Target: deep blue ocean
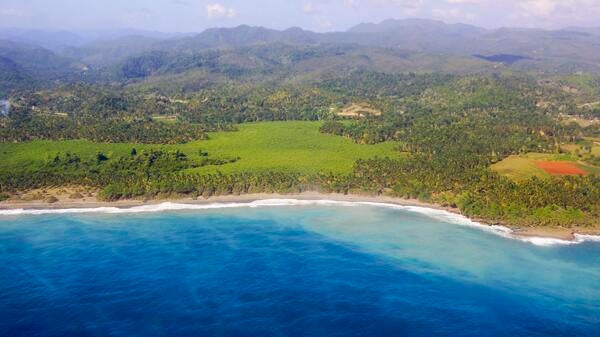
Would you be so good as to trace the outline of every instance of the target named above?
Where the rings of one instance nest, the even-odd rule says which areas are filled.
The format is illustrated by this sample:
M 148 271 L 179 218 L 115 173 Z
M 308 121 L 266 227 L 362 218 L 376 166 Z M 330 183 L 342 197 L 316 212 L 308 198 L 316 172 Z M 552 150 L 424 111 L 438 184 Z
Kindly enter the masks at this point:
M 586 242 L 575 245 L 535 245 L 459 224 L 450 218 L 404 210 L 364 205 L 351 207 L 341 206 L 306 205 L 296 206 L 165 211 L 149 213 L 103 213 L 19 215 L 0 215 L 0 336 L 408 336 L 600 336 L 600 242 Z

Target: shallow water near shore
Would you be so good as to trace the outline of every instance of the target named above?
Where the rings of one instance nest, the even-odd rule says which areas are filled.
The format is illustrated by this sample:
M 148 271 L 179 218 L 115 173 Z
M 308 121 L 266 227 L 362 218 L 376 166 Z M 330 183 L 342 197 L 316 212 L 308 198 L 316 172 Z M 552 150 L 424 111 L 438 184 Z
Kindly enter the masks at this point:
M 97 335 L 128 336 L 558 336 L 598 336 L 600 329 L 600 244 L 587 241 L 577 245 L 535 245 L 462 224 L 458 218 L 406 209 L 364 204 L 351 207 L 309 204 L 292 206 L 211 208 L 162 212 L 101 212 L 1 216 L 0 221 L 0 336 L 74 336 Z

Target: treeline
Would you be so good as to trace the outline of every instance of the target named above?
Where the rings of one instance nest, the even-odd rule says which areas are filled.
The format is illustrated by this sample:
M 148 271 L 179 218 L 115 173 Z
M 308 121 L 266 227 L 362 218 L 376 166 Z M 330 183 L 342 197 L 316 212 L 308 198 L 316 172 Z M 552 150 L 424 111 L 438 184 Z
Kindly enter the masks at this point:
M 417 74 L 413 73 L 401 74 L 392 74 L 360 70 L 352 72 L 346 76 L 331 79 L 327 79 L 320 83 L 319 87 L 330 91 L 348 96 L 376 99 L 386 97 L 402 98 L 421 94 L 426 90 L 432 87 L 445 84 L 458 77 L 442 73 L 424 74 Z
M 177 115 L 184 106 L 181 102 L 159 94 L 147 94 L 125 89 L 124 87 L 86 84 L 73 84 L 57 87 L 53 89 L 33 92 L 22 92 L 11 97 L 13 104 L 33 111 L 39 114 L 65 114 L 70 117 L 81 117 L 112 118 L 121 116 L 136 117 L 166 115 Z
M 0 119 L 0 141 L 25 141 L 35 139 L 71 139 L 82 138 L 104 142 L 127 141 L 142 143 L 179 143 L 206 138 L 205 131 L 233 130 L 232 125 L 236 123 L 263 121 L 302 120 L 315 120 L 326 119 L 331 113 L 330 108 L 336 104 L 344 104 L 352 102 L 315 88 L 296 87 L 280 88 L 250 85 L 221 86 L 187 95 L 166 96 L 156 93 L 151 94 L 114 88 L 84 85 L 71 85 L 57 90 L 23 94 L 12 98 L 13 112 L 6 118 Z M 167 118 L 174 123 L 160 123 L 161 117 Z
M 175 144 L 198 140 L 207 139 L 206 129 L 199 125 L 179 123 L 172 124 L 156 122 L 148 118 L 113 118 L 107 119 L 91 117 L 85 117 L 71 118 L 59 115 L 19 114 L 18 109 L 12 109 L 10 118 L 0 118 L 0 142 L 21 142 L 35 140 L 62 140 L 85 139 L 96 142 L 109 143 L 138 143 L 161 144 Z
M 459 208 L 464 215 L 489 221 L 515 225 L 544 226 L 576 226 L 597 225 L 597 220 L 600 215 L 600 177 L 594 175 L 543 179 L 534 177 L 523 181 L 516 182 L 501 176 L 475 163 L 468 165 L 458 165 L 438 160 L 431 161 L 424 158 L 409 157 L 404 160 L 376 159 L 364 161 L 359 161 L 352 176 L 338 181 L 336 191 L 344 193 L 349 191 L 348 186 L 361 190 L 408 198 L 413 198 Z
M 180 151 L 148 150 L 138 151 L 133 147 L 129 155 L 112 158 L 103 153 L 97 153 L 94 157 L 84 158 L 72 153 L 59 153 L 32 171 L 28 169 L 17 172 L 0 172 L 0 192 L 10 192 L 55 186 L 60 186 L 72 184 L 102 188 L 112 183 L 133 180 L 159 179 L 165 176 L 188 169 L 212 165 L 218 166 L 237 161 L 239 158 L 224 158 L 212 156 L 205 152 L 201 153 L 201 159 L 197 160 L 190 159 L 186 154 Z
M 86 85 L 70 85 L 53 90 L 30 93 L 24 93 L 11 99 L 11 110 L 9 115 L 0 119 L 0 142 L 20 142 L 40 139 L 55 140 L 85 139 L 97 142 L 115 143 L 120 142 L 170 144 L 183 143 L 207 138 L 207 131 L 215 130 L 215 127 L 186 123 L 164 123 L 153 119 L 154 116 L 177 114 L 180 104 L 174 103 L 164 97 L 133 94 L 115 88 Z
M 462 157 L 485 156 L 492 160 L 500 159 L 508 155 L 527 151 L 548 152 L 557 150 L 557 144 L 564 141 L 569 142 L 578 139 L 581 129 L 576 126 L 562 126 L 546 115 L 535 111 L 514 109 L 497 111 L 467 111 L 459 112 L 437 111 L 420 104 L 412 104 L 407 106 L 404 114 L 388 115 L 378 118 L 372 117 L 350 122 L 332 120 L 325 122 L 321 128 L 321 132 L 350 137 L 359 143 L 372 144 L 390 140 L 399 141 L 403 144 L 401 150 L 405 152 L 428 154 L 432 156 Z
M 427 133 L 448 132 L 458 134 L 453 128 L 477 128 L 477 134 L 520 134 L 519 140 L 538 137 L 532 133 L 538 132 L 548 135 L 568 133 L 572 139 L 585 135 L 594 136 L 597 132 L 593 127 L 583 128 L 572 127 L 568 130 L 556 122 L 559 113 L 569 113 L 571 108 L 576 106 L 572 97 L 558 90 L 538 84 L 534 78 L 523 76 L 503 76 L 497 75 L 463 76 L 436 74 L 387 74 L 362 70 L 320 81 L 281 86 L 270 83 L 236 82 L 208 86 L 191 92 L 186 91 L 163 93 L 146 89 L 142 86 L 127 87 L 75 84 L 32 93 L 22 93 L 10 98 L 14 107 L 24 109 L 48 130 L 47 134 L 61 134 L 60 124 L 99 125 L 92 127 L 110 130 L 116 128 L 96 123 L 110 120 L 112 124 L 145 125 L 133 139 L 143 143 L 151 139 L 160 139 L 171 144 L 193 139 L 198 136 L 198 127 L 187 128 L 186 124 L 201 124 L 204 130 L 230 130 L 232 124 L 261 121 L 304 120 L 325 120 L 336 118 L 336 112 L 354 103 L 364 103 L 382 112 L 382 116 L 351 123 L 345 123 L 341 132 L 339 125 L 333 125 L 336 134 L 346 135 L 362 143 L 375 143 L 387 140 L 400 140 L 410 137 L 425 137 Z M 134 73 L 151 71 L 154 58 L 150 56 L 150 61 L 131 65 Z M 162 116 L 181 122 L 175 127 L 153 124 L 151 119 Z M 33 133 L 37 126 L 24 124 L 23 134 Z M 142 135 L 144 128 L 160 137 Z M 176 127 L 182 137 L 172 137 Z M 18 141 L 22 138 L 10 136 L 5 138 Z M 92 136 L 92 140 L 113 138 Z M 45 133 L 39 133 L 37 138 L 47 137 Z M 7 125 L 8 121 L 1 121 L 0 125 Z M 64 116 L 62 121 L 55 116 Z
M 423 156 L 410 156 L 400 160 L 381 158 L 358 161 L 350 174 L 322 174 L 307 175 L 291 172 L 268 171 L 225 174 L 219 173 L 209 174 L 189 173 L 188 169 L 208 165 L 220 165 L 237 159 L 216 158 L 208 157 L 201 161 L 191 160 L 182 152 L 144 151 L 138 153 L 133 148 L 130 155 L 117 158 L 109 158 L 100 152 L 93 158 L 84 159 L 72 154 L 62 154 L 50 159 L 44 166 L 34 172 L 4 172 L 0 177 L 0 193 L 13 192 L 18 190 L 75 184 L 100 188 L 99 198 L 110 201 L 135 198 L 152 199 L 156 198 L 205 197 L 220 195 L 255 193 L 294 193 L 319 190 L 324 192 L 351 193 L 365 193 L 418 199 L 459 208 L 465 215 L 490 221 L 519 225 L 580 226 L 595 225 L 600 214 L 600 177 L 595 176 L 543 179 L 533 178 L 520 182 L 515 182 L 494 173 L 475 162 L 455 162 L 438 159 L 431 160 Z
M 399 150 L 406 153 L 403 160 L 378 159 L 358 162 L 352 177 L 336 177 L 335 191 L 346 192 L 353 188 L 363 191 L 413 198 L 455 206 L 469 216 L 514 224 L 568 226 L 579 224 L 596 224 L 600 209 L 600 178 L 595 176 L 542 179 L 533 178 L 522 182 L 514 182 L 491 171 L 488 166 L 513 154 L 532 152 L 558 153 L 561 144 L 574 142 L 594 132 L 574 124 L 563 125 L 551 114 L 537 106 L 532 84 L 528 82 L 520 83 L 514 78 L 493 77 L 489 78 L 461 78 L 428 90 L 403 102 L 403 112 L 347 122 L 333 119 L 324 123 L 321 132 L 349 137 L 360 143 L 370 144 L 390 140 L 399 141 Z
M 600 177 L 593 175 L 584 177 L 555 177 L 548 179 L 542 179 L 534 177 L 522 182 L 514 182 L 502 177 L 492 176 L 486 180 L 479 181 L 460 194 L 457 199 L 457 203 L 464 214 L 490 220 L 506 222 L 516 225 L 525 225 L 540 226 L 544 225 L 557 226 L 583 226 L 596 225 L 600 214 Z
M 336 104 L 347 101 L 351 102 L 350 98 L 344 99 L 338 96 L 316 88 L 306 87 L 283 87 L 277 88 L 248 85 L 237 85 L 235 86 L 221 86 L 217 88 L 201 91 L 188 98 L 186 109 L 181 111 L 180 118 L 184 121 L 211 125 L 265 121 L 302 120 L 318 120 L 325 119 L 331 115 L 330 108 Z
M 218 129 L 227 124 L 262 121 L 301 120 L 318 120 L 330 118 L 333 111 L 356 102 L 364 102 L 388 114 L 397 114 L 402 107 L 400 99 L 421 94 L 429 88 L 447 83 L 454 77 L 449 75 L 407 74 L 390 75 L 376 72 L 354 71 L 347 76 L 337 77 L 322 81 L 310 81 L 299 84 L 279 85 L 269 82 L 238 81 L 210 84 L 194 90 L 172 91 L 151 90 L 142 85 L 128 87 L 87 84 L 72 84 L 35 92 L 22 92 L 11 97 L 13 105 L 22 107 L 39 115 L 65 115 L 69 118 L 135 118 L 164 116 L 177 117 L 182 122 L 203 124 L 208 129 Z M 151 73 L 165 55 L 146 55 L 138 62 L 134 58 L 125 67 L 130 77 Z M 209 62 L 203 59 L 197 62 Z

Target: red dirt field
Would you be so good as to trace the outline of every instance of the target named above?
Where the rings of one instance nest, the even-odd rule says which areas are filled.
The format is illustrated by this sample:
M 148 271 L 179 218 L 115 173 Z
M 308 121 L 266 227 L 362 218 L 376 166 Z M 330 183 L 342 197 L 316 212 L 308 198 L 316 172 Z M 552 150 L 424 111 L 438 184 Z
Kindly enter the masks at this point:
M 547 173 L 551 175 L 587 175 L 587 172 L 583 170 L 574 164 L 566 162 L 537 161 L 535 164 Z

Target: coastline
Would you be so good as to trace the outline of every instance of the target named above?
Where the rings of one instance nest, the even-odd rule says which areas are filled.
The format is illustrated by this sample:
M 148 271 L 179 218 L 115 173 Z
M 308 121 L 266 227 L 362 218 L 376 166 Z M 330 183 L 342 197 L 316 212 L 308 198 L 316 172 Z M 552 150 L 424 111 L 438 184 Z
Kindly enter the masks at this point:
M 314 192 L 304 192 L 290 194 L 266 193 L 214 196 L 202 199 L 183 198 L 179 199 L 127 200 L 123 200 L 112 202 L 104 202 L 89 198 L 81 199 L 60 199 L 56 202 L 52 203 L 41 201 L 21 201 L 12 200 L 0 202 L 0 210 L 51 210 L 93 208 L 109 207 L 114 208 L 126 208 L 159 205 L 167 202 L 188 205 L 206 205 L 218 203 L 250 203 L 264 200 L 281 199 L 290 199 L 308 201 L 320 201 L 324 200 L 340 202 L 367 203 L 417 207 L 448 212 L 462 216 L 460 209 L 423 202 L 415 199 L 407 199 L 385 196 L 376 196 L 353 194 L 346 194 Z M 532 239 L 550 239 L 576 242 L 576 235 L 583 235 L 600 236 L 600 230 L 577 231 L 576 229 L 543 227 L 529 227 L 523 228 L 497 223 L 491 223 L 482 219 L 468 219 L 474 222 L 490 228 L 501 226 L 510 229 L 513 235 L 527 240 Z

